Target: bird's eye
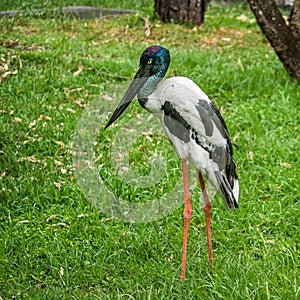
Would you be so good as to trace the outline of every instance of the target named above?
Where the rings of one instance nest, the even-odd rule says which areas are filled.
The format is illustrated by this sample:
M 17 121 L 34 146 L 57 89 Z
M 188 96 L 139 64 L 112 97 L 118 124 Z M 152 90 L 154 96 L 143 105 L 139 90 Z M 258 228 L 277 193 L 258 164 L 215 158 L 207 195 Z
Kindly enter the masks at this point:
M 147 62 L 148 65 L 152 64 L 152 59 L 149 59 Z

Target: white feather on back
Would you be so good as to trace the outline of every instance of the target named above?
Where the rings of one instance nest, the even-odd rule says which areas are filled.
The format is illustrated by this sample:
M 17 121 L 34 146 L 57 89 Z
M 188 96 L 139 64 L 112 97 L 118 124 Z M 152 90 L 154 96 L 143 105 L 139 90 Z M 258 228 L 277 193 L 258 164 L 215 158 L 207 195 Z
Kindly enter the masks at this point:
M 177 77 L 172 77 L 162 82 L 157 89 L 149 98 L 146 107 L 149 111 L 155 114 L 163 114 L 162 107 L 166 101 L 169 101 L 179 114 L 185 119 L 188 124 L 198 132 L 201 142 L 205 145 L 213 144 L 219 146 L 226 146 L 227 141 L 213 122 L 213 133 L 210 137 L 205 134 L 205 128 L 200 117 L 197 107 L 199 100 L 204 100 L 211 105 L 211 101 L 205 93 L 190 79 L 185 77 L 175 76 Z M 176 145 L 182 148 L 186 148 L 177 141 Z M 165 127 L 164 122 L 163 125 Z

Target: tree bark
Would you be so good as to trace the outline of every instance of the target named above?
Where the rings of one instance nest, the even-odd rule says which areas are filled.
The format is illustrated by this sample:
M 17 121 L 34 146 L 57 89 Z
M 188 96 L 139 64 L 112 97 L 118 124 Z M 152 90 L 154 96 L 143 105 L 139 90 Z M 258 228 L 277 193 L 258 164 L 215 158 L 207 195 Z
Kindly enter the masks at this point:
M 205 12 L 207 4 L 208 4 L 209 0 L 155 0 L 155 11 L 163 22 L 172 22 L 187 23 L 191 23 L 196 25 L 200 25 L 204 23 Z
M 284 19 L 277 6 L 276 2 L 273 0 L 247 0 L 259 26 L 275 51 L 291 78 L 296 79 L 300 82 L 300 26 L 299 22 L 300 18 L 300 0 L 295 0 L 292 12 L 291 13 L 289 25 Z

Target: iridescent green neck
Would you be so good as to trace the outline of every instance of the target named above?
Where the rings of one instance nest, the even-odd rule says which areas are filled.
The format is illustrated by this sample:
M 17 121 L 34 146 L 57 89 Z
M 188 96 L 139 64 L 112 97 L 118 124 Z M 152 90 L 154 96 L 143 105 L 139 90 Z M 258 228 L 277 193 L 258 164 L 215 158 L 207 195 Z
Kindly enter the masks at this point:
M 138 93 L 138 99 L 146 99 L 153 93 L 154 93 L 157 88 L 158 83 L 162 80 L 162 78 L 159 74 L 149 77 L 148 79 L 144 85 L 140 90 Z

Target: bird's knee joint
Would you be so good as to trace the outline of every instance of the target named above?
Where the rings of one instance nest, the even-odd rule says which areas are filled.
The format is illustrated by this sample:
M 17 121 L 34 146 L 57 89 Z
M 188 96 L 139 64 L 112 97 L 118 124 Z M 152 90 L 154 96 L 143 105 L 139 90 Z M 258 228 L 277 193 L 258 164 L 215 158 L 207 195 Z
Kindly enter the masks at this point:
M 191 208 L 186 208 L 184 211 L 184 217 L 185 219 L 189 219 L 191 216 L 192 212 L 192 208 L 190 207 Z
M 204 210 L 205 214 L 209 214 L 211 211 L 211 203 L 209 203 L 204 206 Z

